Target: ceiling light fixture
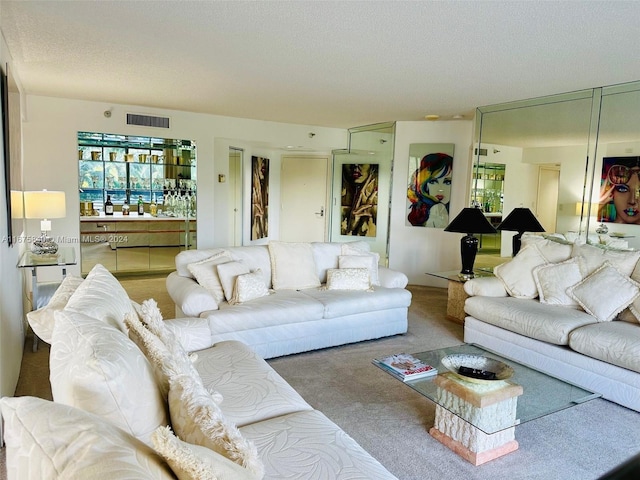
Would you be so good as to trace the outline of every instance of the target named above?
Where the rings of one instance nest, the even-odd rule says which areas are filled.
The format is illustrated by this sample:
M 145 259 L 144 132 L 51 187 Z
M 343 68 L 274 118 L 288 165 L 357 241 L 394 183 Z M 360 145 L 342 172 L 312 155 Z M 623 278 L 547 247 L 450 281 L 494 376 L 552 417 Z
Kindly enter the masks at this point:
M 464 115 L 458 114 L 454 114 L 452 118 L 455 120 L 460 120 L 464 119 Z
M 435 114 L 428 114 L 427 116 L 426 114 L 424 118 L 429 121 L 435 121 L 439 119 L 440 117 L 439 115 Z

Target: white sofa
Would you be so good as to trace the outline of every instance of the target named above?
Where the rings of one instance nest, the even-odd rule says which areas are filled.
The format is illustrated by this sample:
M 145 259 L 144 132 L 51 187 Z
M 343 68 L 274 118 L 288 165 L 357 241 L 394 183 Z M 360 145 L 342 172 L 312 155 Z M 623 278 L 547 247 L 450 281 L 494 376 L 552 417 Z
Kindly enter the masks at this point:
M 192 331 L 168 330 L 153 300 L 137 305 L 130 301 L 120 283 L 99 264 L 81 281 L 67 276 L 49 304 L 29 319 L 38 334 L 51 345 L 50 378 L 54 402 L 32 397 L 2 398 L 1 403 L 9 480 L 68 478 L 97 479 L 188 479 L 195 478 L 244 479 L 391 479 L 396 478 L 335 424 L 312 407 L 251 349 L 238 341 L 222 341 L 206 349 L 187 355 L 190 340 L 198 340 Z
M 408 324 L 407 316 L 412 294 L 405 288 L 409 279 L 404 274 L 378 265 L 378 255 L 370 252 L 367 242 L 334 243 L 324 242 L 303 243 L 269 242 L 269 245 L 247 246 L 183 251 L 176 256 L 176 271 L 169 275 L 166 282 L 167 289 L 176 305 L 176 318 L 186 317 L 192 320 L 175 320 L 179 325 L 188 322 L 194 327 L 210 330 L 210 339 L 202 338 L 201 349 L 223 340 L 238 340 L 248 345 L 263 358 L 269 358 L 398 334 L 406 333 Z M 231 305 L 227 299 L 232 298 L 235 267 L 249 271 L 257 271 L 270 294 Z M 356 268 L 360 271 L 368 264 L 371 289 L 367 281 L 347 285 L 326 280 L 335 270 Z M 217 272 L 235 263 L 226 281 Z
M 569 244 L 540 236 L 526 235 L 523 239 L 523 248 L 512 260 L 495 268 L 495 277 L 475 278 L 466 282 L 464 288 L 469 297 L 465 303 L 464 341 L 474 343 L 582 387 L 601 394 L 607 399 L 640 412 L 640 303 L 638 286 L 640 281 L 639 252 L 617 250 L 578 243 Z

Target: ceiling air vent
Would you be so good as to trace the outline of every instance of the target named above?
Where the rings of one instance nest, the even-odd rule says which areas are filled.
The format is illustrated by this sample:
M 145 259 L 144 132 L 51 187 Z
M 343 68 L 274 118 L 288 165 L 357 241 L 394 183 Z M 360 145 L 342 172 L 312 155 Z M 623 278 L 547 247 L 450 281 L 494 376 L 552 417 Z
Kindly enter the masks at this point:
M 165 128 L 169 128 L 169 117 L 159 117 L 146 115 L 127 113 L 126 118 L 126 122 L 128 125 L 132 125 L 150 127 Z

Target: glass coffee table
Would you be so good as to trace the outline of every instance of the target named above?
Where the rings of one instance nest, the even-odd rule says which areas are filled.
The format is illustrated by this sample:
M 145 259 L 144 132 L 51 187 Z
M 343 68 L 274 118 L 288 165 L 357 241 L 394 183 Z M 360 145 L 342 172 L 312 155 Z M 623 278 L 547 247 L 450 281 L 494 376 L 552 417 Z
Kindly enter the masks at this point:
M 436 403 L 435 422 L 429 433 L 436 439 L 473 464 L 478 465 L 516 450 L 518 446 L 515 436 L 515 426 L 602 396 L 493 353 L 476 345 L 464 344 L 446 348 L 412 354 L 413 356 L 438 369 L 437 375 L 420 379 L 405 381 L 406 385 Z M 502 365 L 504 374 L 509 377 L 502 380 L 479 380 L 460 375 L 453 367 L 451 371 L 441 362 L 453 359 L 485 360 L 478 357 L 487 357 L 490 365 Z

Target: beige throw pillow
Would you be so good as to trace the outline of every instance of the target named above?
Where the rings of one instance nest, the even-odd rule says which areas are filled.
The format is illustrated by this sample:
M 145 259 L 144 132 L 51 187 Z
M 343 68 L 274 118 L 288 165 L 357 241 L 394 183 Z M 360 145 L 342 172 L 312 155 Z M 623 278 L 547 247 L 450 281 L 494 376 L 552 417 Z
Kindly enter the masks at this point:
M 327 272 L 327 277 L 326 290 L 350 290 L 373 291 L 370 279 L 370 273 L 368 268 L 344 268 L 342 269 L 329 269 Z
M 258 476 L 214 451 L 204 447 L 185 442 L 176 437 L 168 426 L 158 428 L 152 436 L 155 449 L 167 462 L 179 480 L 259 480 Z
M 494 275 L 501 280 L 510 296 L 520 298 L 535 298 L 539 295 L 533 275 L 533 269 L 538 266 L 546 263 L 546 260 L 535 245 L 530 245 L 521 249 L 513 259 L 494 268 Z
M 539 295 L 539 300 L 541 303 L 579 308 L 579 304 L 571 297 L 567 293 L 567 289 L 581 281 L 584 277 L 582 266 L 582 261 L 580 257 L 575 257 L 560 263 L 539 265 L 533 269 L 533 274 Z
M 601 267 L 576 285 L 569 288 L 566 292 L 581 305 L 586 312 L 592 315 L 600 322 L 611 321 L 637 298 L 640 296 L 640 284 L 622 274 L 607 261 Z
M 250 269 L 247 265 L 240 262 L 234 262 L 236 261 L 218 265 L 217 268 L 220 279 L 226 300 L 229 302 L 233 299 L 234 289 L 237 277 L 241 275 L 250 273 Z
M 211 449 L 244 467 L 259 477 L 263 476 L 264 468 L 253 442 L 245 439 L 235 425 L 225 419 L 219 407 L 200 383 L 188 376 L 178 376 L 170 379 L 169 404 L 171 422 L 174 431 L 180 439 L 186 442 Z
M 261 269 L 257 269 L 253 272 L 239 275 L 236 278 L 232 299 L 228 302 L 231 304 L 239 304 L 258 298 L 269 295 L 269 290 L 264 281 Z
M 225 298 L 223 288 L 217 270 L 217 265 L 233 261 L 228 252 L 222 251 L 204 260 L 186 265 L 189 271 L 200 285 L 206 289 L 214 298 L 217 304 L 221 303 Z
M 271 261 L 272 277 L 272 285 L 274 290 L 293 289 L 293 290 L 315 288 L 321 285 L 317 269 L 311 244 L 307 243 L 285 242 L 276 242 L 274 241 L 269 243 L 269 252 Z

